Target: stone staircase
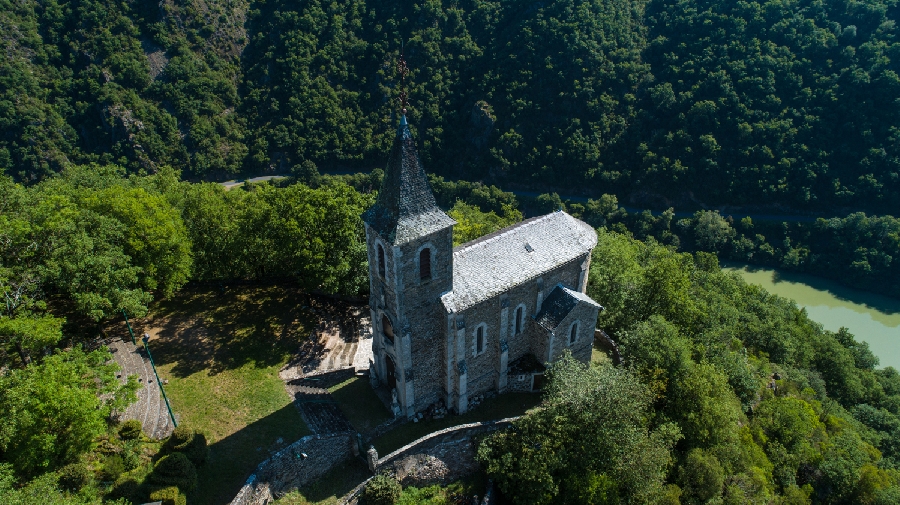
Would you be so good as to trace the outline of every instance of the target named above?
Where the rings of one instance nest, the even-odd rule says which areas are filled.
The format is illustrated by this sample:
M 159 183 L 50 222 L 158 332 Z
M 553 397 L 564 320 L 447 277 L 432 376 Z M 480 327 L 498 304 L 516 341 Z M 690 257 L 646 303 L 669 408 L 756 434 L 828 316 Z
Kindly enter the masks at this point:
M 309 429 L 316 434 L 327 434 L 351 431 L 352 427 L 329 392 L 327 388 L 336 383 L 349 371 L 352 376 L 352 368 L 344 373 L 336 372 L 315 377 L 297 379 L 289 381 L 286 386 Z
M 142 423 L 144 433 L 151 438 L 160 439 L 169 436 L 174 429 L 158 384 L 150 362 L 142 346 L 136 346 L 128 340 L 118 339 L 112 339 L 106 344 L 114 359 L 121 369 L 117 374 L 120 381 L 123 385 L 129 376 L 137 375 L 140 387 L 136 392 L 138 399 L 118 416 L 123 420 L 136 419 Z

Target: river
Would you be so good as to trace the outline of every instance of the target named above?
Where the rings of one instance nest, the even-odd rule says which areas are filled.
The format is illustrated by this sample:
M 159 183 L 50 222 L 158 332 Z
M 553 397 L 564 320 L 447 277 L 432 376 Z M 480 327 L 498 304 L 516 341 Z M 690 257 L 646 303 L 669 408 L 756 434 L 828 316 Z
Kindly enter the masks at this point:
M 811 319 L 822 324 L 826 330 L 836 331 L 842 326 L 847 327 L 857 340 L 865 341 L 880 361 L 880 367 L 892 366 L 900 371 L 900 300 L 846 287 L 835 282 L 817 277 L 733 262 L 722 262 L 723 269 L 737 272 L 746 282 L 760 285 L 771 293 L 795 300 L 799 306 L 804 307 Z

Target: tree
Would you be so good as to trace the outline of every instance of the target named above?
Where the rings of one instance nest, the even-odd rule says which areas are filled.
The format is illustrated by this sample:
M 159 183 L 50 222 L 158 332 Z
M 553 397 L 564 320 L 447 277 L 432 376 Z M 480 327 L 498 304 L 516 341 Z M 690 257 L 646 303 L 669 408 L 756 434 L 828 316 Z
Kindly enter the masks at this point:
M 87 353 L 78 348 L 62 351 L 24 369 L 8 371 L 0 377 L 0 411 L 4 412 L 4 422 L 0 427 L 0 451 L 4 460 L 10 462 L 21 476 L 32 476 L 45 471 L 53 470 L 73 461 L 82 453 L 90 449 L 96 436 L 106 430 L 106 420 L 112 409 L 122 409 L 136 399 L 135 392 L 138 386 L 135 377 L 130 377 L 126 385 L 121 385 L 114 374 L 118 368 L 106 351 L 96 351 Z
M 117 220 L 121 224 L 125 239 L 124 251 L 131 259 L 133 264 L 141 269 L 139 276 L 142 287 L 148 291 L 158 290 L 165 296 L 170 296 L 190 279 L 191 255 L 191 246 L 185 226 L 179 213 L 162 195 L 152 194 L 141 188 L 112 187 L 85 194 L 82 198 L 82 204 L 87 208 Z
M 499 215 L 493 211 L 483 212 L 476 206 L 467 204 L 458 199 L 453 207 L 448 211 L 448 215 L 457 222 L 453 230 L 453 241 L 456 246 L 494 232 L 523 220 L 522 212 L 504 204 L 502 213 Z
M 722 494 L 724 483 L 724 471 L 717 458 L 713 455 L 705 452 L 701 449 L 692 449 L 687 455 L 683 464 L 679 469 L 679 481 L 683 490 L 686 504 L 705 504 Z
M 670 462 L 669 450 L 679 437 L 677 428 L 669 423 L 651 430 L 647 418 L 651 397 L 646 387 L 630 372 L 610 366 L 589 367 L 576 361 L 567 353 L 548 369 L 545 396 L 540 408 L 525 415 L 509 429 L 490 435 L 478 448 L 478 458 L 485 466 L 488 474 L 514 503 L 639 503 L 663 493 L 662 485 Z
M 730 223 L 716 211 L 699 211 L 694 215 L 693 232 L 697 247 L 702 250 L 707 251 L 718 252 L 724 248 L 736 234 L 735 230 L 731 227 Z
M 246 246 L 252 236 L 240 233 L 241 217 L 245 213 L 244 190 L 227 191 L 220 184 L 210 183 L 183 184 L 176 188 L 178 204 L 190 240 L 193 260 L 192 278 L 199 280 L 230 279 L 248 276 L 247 267 L 258 260 Z
M 815 461 L 822 449 L 818 446 L 826 439 L 825 428 L 810 404 L 799 398 L 788 398 L 774 397 L 761 402 L 754 415 L 752 425 L 756 438 L 761 444 L 775 466 L 774 475 L 780 484 L 785 487 L 795 484 L 798 469 L 801 464 Z
M 0 317 L 0 341 L 13 347 L 20 357 L 23 366 L 30 364 L 32 359 L 32 355 L 59 342 L 62 338 L 62 326 L 65 320 L 51 316 L 38 316 L 32 317 L 20 316 L 15 318 L 7 317 Z

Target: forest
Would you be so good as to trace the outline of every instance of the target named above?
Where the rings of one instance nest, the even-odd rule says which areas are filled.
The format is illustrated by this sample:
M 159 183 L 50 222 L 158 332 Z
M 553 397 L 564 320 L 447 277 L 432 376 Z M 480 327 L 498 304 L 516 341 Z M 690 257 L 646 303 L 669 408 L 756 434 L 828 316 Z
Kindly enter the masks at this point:
M 380 167 L 392 135 L 398 90 L 397 59 L 402 50 L 409 64 L 410 115 L 426 166 L 441 176 L 501 185 L 590 195 L 613 194 L 629 204 L 699 208 L 722 205 L 801 210 L 830 216 L 855 210 L 892 215 L 900 186 L 900 76 L 896 2 L 886 0 L 747 2 L 635 0 L 533 2 L 470 0 L 304 2 L 223 0 L 148 3 L 119 0 L 1 0 L 0 15 L 5 52 L 0 73 L 0 168 L 18 181 L 41 181 L 70 163 L 117 163 L 131 173 L 152 173 L 169 164 L 193 180 L 219 180 L 240 173 L 286 172 L 308 160 L 323 170 Z

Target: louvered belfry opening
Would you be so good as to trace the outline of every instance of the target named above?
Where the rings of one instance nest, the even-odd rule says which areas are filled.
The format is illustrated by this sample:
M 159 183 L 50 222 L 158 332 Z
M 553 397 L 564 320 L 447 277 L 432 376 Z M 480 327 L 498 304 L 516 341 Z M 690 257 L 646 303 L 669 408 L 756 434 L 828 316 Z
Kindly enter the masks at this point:
M 389 343 L 393 345 L 394 339 L 394 333 L 392 324 L 388 318 L 389 317 L 382 315 L 382 329 L 384 337 Z

